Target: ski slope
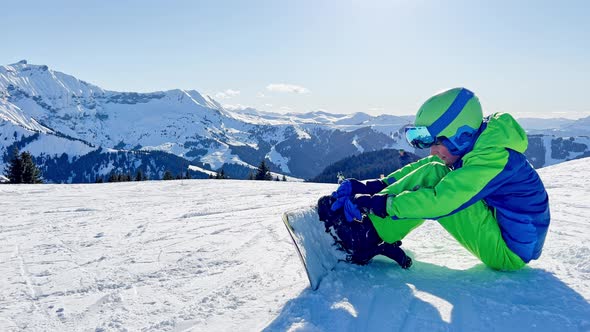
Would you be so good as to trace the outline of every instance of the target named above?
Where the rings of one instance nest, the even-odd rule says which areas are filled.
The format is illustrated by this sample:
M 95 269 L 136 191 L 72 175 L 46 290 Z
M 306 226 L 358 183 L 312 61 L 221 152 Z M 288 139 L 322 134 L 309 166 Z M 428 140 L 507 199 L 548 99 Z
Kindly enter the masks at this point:
M 0 331 L 442 331 L 590 331 L 590 159 L 581 159 L 541 169 L 540 173 L 550 194 L 552 221 L 542 257 L 521 271 L 509 273 L 490 270 L 482 265 L 460 246 L 434 221 L 429 221 L 406 238 L 403 247 L 415 259 L 411 270 L 403 270 L 383 257 L 363 267 L 340 263 L 315 292 L 309 289 L 306 277 L 280 218 L 282 211 L 312 204 L 319 196 L 334 191 L 335 185 L 305 183 L 216 180 L 188 180 L 72 185 L 0 185 Z

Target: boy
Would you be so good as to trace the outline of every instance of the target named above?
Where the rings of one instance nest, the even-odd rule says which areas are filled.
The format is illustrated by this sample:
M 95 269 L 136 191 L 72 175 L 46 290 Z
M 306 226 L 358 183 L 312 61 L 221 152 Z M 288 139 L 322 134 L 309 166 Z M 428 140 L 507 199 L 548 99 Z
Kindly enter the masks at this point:
M 395 244 L 427 219 L 435 219 L 462 245 L 489 267 L 499 270 L 516 270 L 540 256 L 550 221 L 549 203 L 547 193 L 540 178 L 523 154 L 528 144 L 526 133 L 509 114 L 497 113 L 484 118 L 478 98 L 470 91 L 464 88 L 454 88 L 435 95 L 425 102 L 416 115 L 415 126 L 406 128 L 406 139 L 415 148 L 430 148 L 430 156 L 408 165 L 392 173 L 383 179 L 363 182 L 353 179 L 344 180 L 333 194 L 332 211 L 343 211 L 347 221 L 361 221 L 364 228 L 373 228 L 383 242 L 378 245 Z M 370 255 L 373 249 L 356 250 L 357 243 L 341 243 L 344 248 L 363 256 Z M 359 228 L 349 227 L 352 233 Z

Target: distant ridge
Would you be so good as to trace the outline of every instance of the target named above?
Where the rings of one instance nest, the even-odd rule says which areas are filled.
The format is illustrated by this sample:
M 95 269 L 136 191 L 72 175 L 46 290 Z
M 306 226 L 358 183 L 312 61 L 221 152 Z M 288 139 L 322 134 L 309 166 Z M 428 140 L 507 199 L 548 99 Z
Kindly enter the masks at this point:
M 188 169 L 192 164 L 195 178 L 223 169 L 230 178 L 243 178 L 265 160 L 274 173 L 301 179 L 312 179 L 333 163 L 350 156 L 385 149 L 404 149 L 410 152 L 414 151 L 403 138 L 403 127 L 413 122 L 413 117 L 388 115 L 372 116 L 362 112 L 351 114 L 334 114 L 319 110 L 302 113 L 281 113 L 263 112 L 250 108 L 225 108 L 211 97 L 194 90 L 177 89 L 144 93 L 111 91 L 42 65 L 35 65 L 23 60 L 14 64 L 0 66 L 0 172 L 6 164 L 9 150 L 15 146 L 32 154 L 48 182 L 92 182 L 98 176 L 105 176 L 113 172 L 126 173 L 143 170 L 153 179 L 159 179 L 171 164 L 154 153 L 165 153 L 176 157 L 165 160 L 178 160 L 175 170 Z M 549 132 L 530 131 L 531 144 L 526 156 L 537 168 L 586 155 L 590 143 L 587 136 L 580 135 L 589 127 L 588 118 L 565 123 Z M 110 160 L 115 152 L 128 162 L 116 164 Z M 57 175 L 55 165 L 69 173 Z M 79 162 L 80 159 L 93 160 L 96 164 Z M 94 158 L 83 158 L 92 152 Z M 141 151 L 141 155 L 128 152 Z

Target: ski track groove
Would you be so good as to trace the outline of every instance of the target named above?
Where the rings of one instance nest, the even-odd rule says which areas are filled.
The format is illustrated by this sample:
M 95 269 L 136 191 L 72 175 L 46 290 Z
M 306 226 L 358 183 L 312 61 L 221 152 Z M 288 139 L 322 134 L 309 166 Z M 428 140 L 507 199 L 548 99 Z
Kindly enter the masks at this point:
M 19 262 L 19 266 L 21 277 L 29 290 L 27 302 L 33 307 L 35 308 L 35 312 L 39 313 L 45 317 L 51 327 L 55 329 L 55 323 L 53 317 L 38 303 L 39 298 L 38 293 L 32 279 L 19 245 L 17 245 L 15 249 L 15 253 L 17 258 Z

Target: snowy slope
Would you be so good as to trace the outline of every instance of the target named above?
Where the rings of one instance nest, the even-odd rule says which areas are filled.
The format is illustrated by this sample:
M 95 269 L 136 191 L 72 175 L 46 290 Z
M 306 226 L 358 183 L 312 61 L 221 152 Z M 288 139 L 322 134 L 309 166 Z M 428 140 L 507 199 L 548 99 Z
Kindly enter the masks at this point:
M 370 151 L 387 147 L 409 148 L 398 132 L 401 126 L 412 121 L 404 117 L 388 116 L 373 117 L 363 113 L 350 115 L 321 112 L 281 114 L 260 112 L 253 109 L 226 109 L 213 99 L 194 90 L 173 90 L 144 93 L 109 91 L 43 65 L 29 64 L 24 60 L 14 64 L 0 66 L 0 125 L 7 123 L 41 134 L 39 140 L 44 142 L 48 132 L 86 142 L 98 148 L 124 150 L 164 151 L 185 159 L 190 162 L 216 170 L 227 164 L 255 167 L 266 157 L 279 172 L 302 178 L 313 177 L 331 163 L 358 151 L 358 147 L 352 145 L 352 139 L 346 139 L 339 133 L 333 137 L 339 141 L 331 141 L 332 133 L 338 130 L 349 132 L 372 127 L 357 143 L 364 150 Z M 0 152 L 16 142 L 22 150 L 36 153 L 21 141 L 27 137 L 18 136 L 11 141 L 0 141 Z M 47 150 L 39 152 L 51 156 L 67 153 L 70 158 L 82 157 L 82 154 L 72 156 L 58 145 L 46 144 Z M 317 162 L 302 164 L 309 155 L 321 156 Z M 14 133 L 0 126 L 0 135 L 8 136 Z M 341 152 L 336 156 L 330 154 L 331 150 Z M 91 169 L 77 171 L 91 173 Z
M 586 117 L 575 120 L 559 118 L 553 119 L 538 119 L 530 118 L 518 119 L 519 123 L 526 129 L 528 134 L 537 134 L 559 136 L 590 136 L 590 117 Z
M 335 185 L 304 183 L 215 180 L 194 180 L 72 185 L 0 185 L 0 218 L 0 331 L 294 331 L 590 331 L 590 201 L 590 162 L 584 158 L 539 170 L 551 196 L 552 222 L 542 258 L 523 270 L 511 273 L 496 272 L 486 268 L 452 240 L 436 222 L 428 222 L 405 239 L 404 246 L 416 263 L 410 270 L 404 271 L 385 259 L 379 258 L 364 268 L 341 263 L 315 293 L 309 289 L 306 278 L 280 218 L 281 211 L 311 204 L 318 196 L 331 192 Z
M 26 115 L 20 108 L 4 99 L 0 99 L 0 124 L 8 123 L 16 125 L 21 127 L 26 130 L 40 132 L 45 133 L 52 131 L 48 129 L 41 125 L 34 119 Z
M 69 139 L 55 135 L 51 130 L 37 124 L 34 121 L 30 124 L 35 124 L 39 127 L 34 128 L 18 125 L 11 121 L 0 121 L 0 141 L 4 144 L 0 144 L 0 156 L 6 154 L 10 155 L 12 150 L 8 150 L 9 146 L 22 137 L 28 137 L 30 142 L 26 146 L 25 150 L 35 156 L 40 156 L 40 155 L 57 157 L 64 153 L 68 155 L 70 159 L 74 156 L 84 155 L 96 150 L 97 148 L 91 146 L 84 142 Z M 0 173 L 5 170 L 6 163 L 0 157 Z
M 294 126 L 299 129 L 310 129 L 319 126 L 330 129 L 353 130 L 368 126 L 377 126 L 379 131 L 386 133 L 394 132 L 411 121 L 404 117 L 389 116 L 373 117 L 361 112 L 351 115 L 320 112 L 283 114 L 262 112 L 252 109 L 225 109 L 213 99 L 194 90 L 173 90 L 148 93 L 121 92 L 105 90 L 70 75 L 53 70 L 44 65 L 35 65 L 23 60 L 15 64 L 0 66 L 0 103 L 0 120 L 7 118 L 18 109 L 23 115 L 18 118 L 20 125 L 34 126 L 39 121 L 60 132 L 106 148 L 111 148 L 122 143 L 127 148 L 138 146 L 167 151 L 180 155 L 188 151 L 183 143 L 205 138 L 234 145 L 259 144 L 251 136 L 258 126 L 276 126 L 279 130 L 264 139 L 283 141 L 285 128 Z

